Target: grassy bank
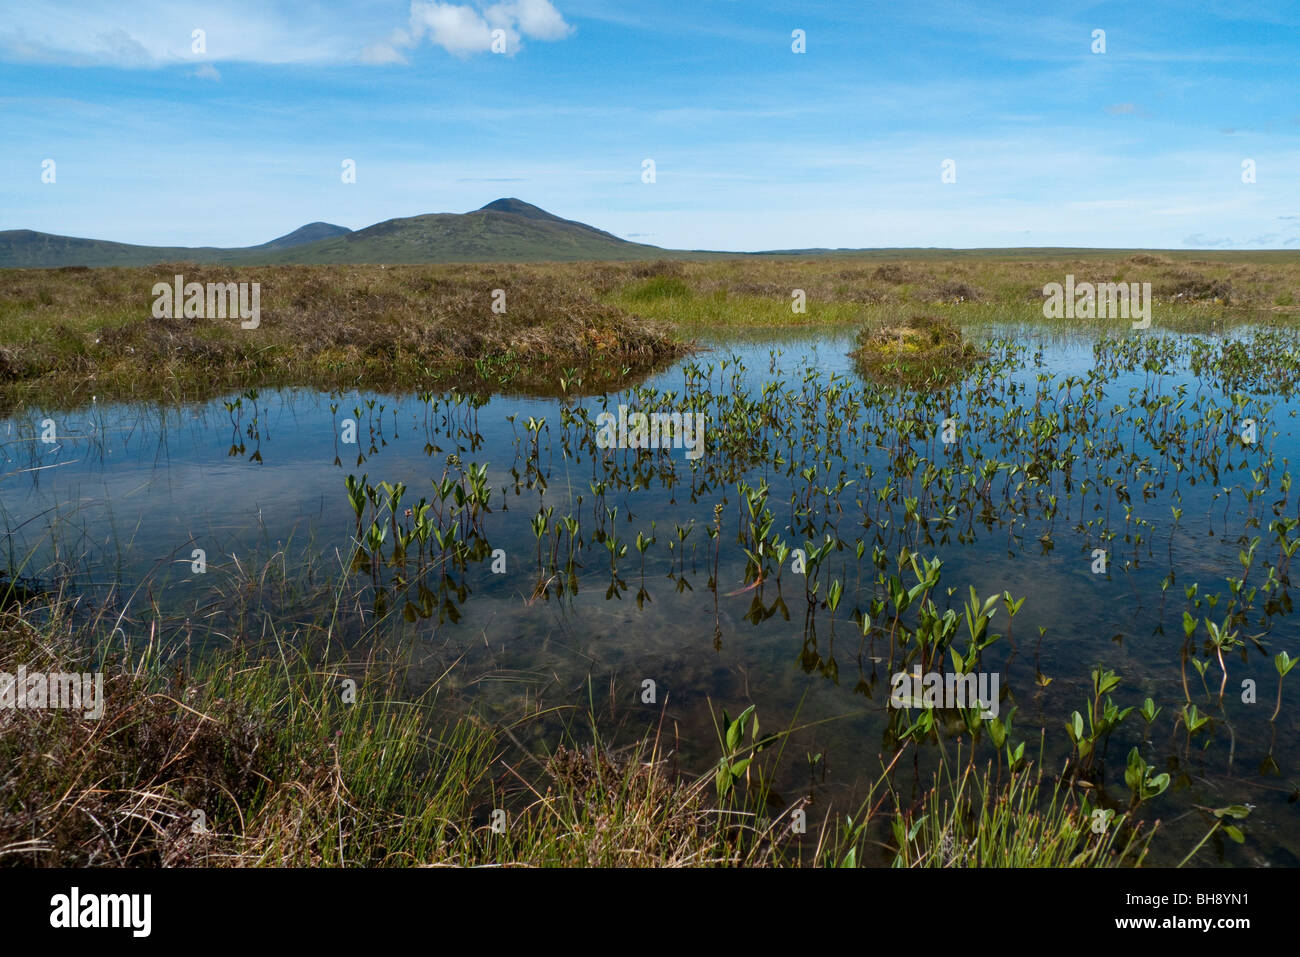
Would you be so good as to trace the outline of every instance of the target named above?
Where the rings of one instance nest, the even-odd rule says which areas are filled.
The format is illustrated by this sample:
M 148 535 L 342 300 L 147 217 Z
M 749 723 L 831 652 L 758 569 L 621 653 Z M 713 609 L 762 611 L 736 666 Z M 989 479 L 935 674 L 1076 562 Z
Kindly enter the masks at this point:
M 301 267 L 235 268 L 172 264 L 151 268 L 0 271 L 0 393 L 10 403 L 26 399 L 77 405 L 90 402 L 90 396 L 150 399 L 205 398 L 230 388 L 257 384 L 406 390 L 444 386 L 552 390 L 567 370 L 578 370 L 589 389 L 598 389 L 659 366 L 689 351 L 660 326 L 598 301 L 589 283 L 560 270 L 523 267 Z M 152 287 L 178 274 L 188 283 L 260 283 L 260 326 L 243 330 L 238 318 L 154 318 Z
M 574 744 L 530 760 L 510 749 L 510 729 L 491 729 L 469 716 L 455 718 L 437 704 L 437 687 L 417 699 L 399 698 L 401 666 L 374 658 L 350 660 L 338 651 L 311 656 L 291 650 L 299 634 L 259 653 L 235 649 L 199 658 L 103 641 L 85 651 L 62 608 L 40 627 L 10 613 L 0 623 L 5 642 L 0 670 L 104 672 L 105 712 L 97 721 L 72 710 L 0 710 L 0 864 L 50 866 L 375 866 L 500 864 L 563 865 L 743 863 L 762 851 L 744 840 L 745 825 L 730 826 L 703 802 L 704 786 L 671 781 L 658 742 L 648 738 L 624 749 Z M 494 827 L 494 810 L 505 811 L 505 827 Z
M 664 264 L 664 274 L 639 280 L 629 278 L 607 298 L 622 308 L 673 324 L 682 333 L 716 328 L 865 326 L 869 329 L 897 322 L 902 312 L 942 310 L 953 324 L 972 326 L 1002 323 L 1071 327 L 1089 324 L 1122 331 L 1124 323 L 1111 320 L 1047 319 L 1043 310 L 1043 286 L 1073 274 L 1077 282 L 1150 282 L 1153 326 L 1198 332 L 1243 322 L 1294 324 L 1300 317 L 1300 254 L 1211 254 L 1085 253 L 1026 250 L 944 257 L 939 254 L 909 258 L 837 256 L 794 258 L 764 256 L 724 261 Z M 795 311 L 796 290 L 802 291 L 802 312 Z
M 27 614 L 17 605 L 0 614 L 0 673 L 97 672 L 104 674 L 104 710 L 97 720 L 75 710 L 0 708 L 0 864 L 14 866 L 885 866 L 1115 866 L 1141 863 L 1151 830 L 1116 827 L 1094 834 L 1087 798 L 1059 784 L 1047 795 L 1043 774 L 1030 765 L 1009 774 L 955 761 L 916 802 L 907 745 L 892 758 L 864 803 L 855 808 L 813 807 L 803 797 L 778 807 L 766 785 L 786 731 L 759 737 L 749 715 L 719 719 L 719 766 L 694 775 L 678 766 L 667 737 L 657 726 L 622 745 L 596 731 L 591 715 L 575 712 L 568 732 L 547 751 L 529 754 L 509 725 L 493 726 L 439 704 L 437 684 L 416 698 L 401 696 L 403 666 L 395 658 L 355 660 L 300 633 L 275 634 L 263 649 L 236 645 L 198 657 L 145 640 L 99 637 L 113 619 L 74 622 L 74 604 L 54 602 Z
M 1044 319 L 1042 287 L 1073 274 L 1079 282 L 1151 282 L 1153 327 L 1205 332 L 1239 323 L 1295 324 L 1300 317 L 1300 254 L 1123 254 L 1010 251 L 963 256 L 761 256 L 709 261 L 514 265 L 225 267 L 168 264 L 147 268 L 0 270 L 0 401 L 74 405 L 101 398 L 202 399 L 236 387 L 284 385 L 409 391 L 441 385 L 554 392 L 559 379 L 580 377 L 587 392 L 619 384 L 682 356 L 695 335 L 717 329 L 879 328 L 915 311 L 941 314 L 952 324 L 969 327 L 998 322 L 1071 328 L 1086 324 L 1123 331 L 1122 320 Z M 260 282 L 261 325 L 245 331 L 236 319 L 153 319 L 153 285 L 181 273 L 187 282 Z M 493 290 L 504 291 L 504 312 L 494 310 Z M 799 290 L 803 311 L 793 309 Z

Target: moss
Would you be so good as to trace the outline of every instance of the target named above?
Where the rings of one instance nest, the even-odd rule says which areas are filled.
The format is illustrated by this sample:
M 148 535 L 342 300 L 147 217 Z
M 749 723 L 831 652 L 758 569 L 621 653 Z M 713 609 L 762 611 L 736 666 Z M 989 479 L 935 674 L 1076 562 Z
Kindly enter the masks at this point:
M 961 330 L 947 319 L 930 315 L 914 315 L 903 323 L 874 326 L 860 332 L 857 338 L 858 347 L 852 354 L 860 372 L 867 377 L 881 381 L 912 386 L 947 386 L 984 357 L 983 353 L 963 337 Z

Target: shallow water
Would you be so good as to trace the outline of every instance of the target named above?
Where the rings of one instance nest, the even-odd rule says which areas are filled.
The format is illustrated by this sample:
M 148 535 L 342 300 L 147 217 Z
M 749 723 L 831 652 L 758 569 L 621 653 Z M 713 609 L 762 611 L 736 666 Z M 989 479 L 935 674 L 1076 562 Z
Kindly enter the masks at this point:
M 1058 403 L 1056 387 L 1097 367 L 1094 338 L 1018 333 L 973 404 L 969 388 L 923 402 L 867 389 L 853 371 L 847 337 L 707 342 L 708 351 L 607 402 L 709 411 L 705 456 L 694 464 L 682 450 L 598 452 L 588 422 L 562 422 L 561 401 L 496 396 L 479 406 L 460 397 L 328 395 L 294 389 L 238 394 L 190 408 L 103 404 L 71 414 L 33 409 L 0 424 L 0 490 L 12 569 L 113 601 L 127 611 L 125 631 L 153 600 L 172 622 L 167 638 L 178 641 L 200 619 L 255 632 L 258 625 L 207 617 L 274 554 L 289 581 L 333 582 L 351 554 L 358 523 L 344 489 L 347 475 L 408 485 L 403 508 L 431 496 L 451 457 L 486 466 L 492 511 L 482 519 L 483 538 L 506 557 L 502 575 L 483 554 L 438 588 L 438 575 L 379 571 L 377 587 L 395 611 L 368 640 L 414 643 L 414 688 L 440 678 L 451 699 L 498 717 L 593 704 L 612 725 L 662 728 L 684 767 L 703 772 L 719 754 L 710 706 L 736 714 L 752 702 L 767 732 L 797 725 L 777 786 L 784 800 L 811 793 L 815 808 L 860 796 L 891 756 L 889 639 L 879 630 L 864 640 L 856 616 L 880 595 L 870 554 L 879 543 L 891 563 L 902 546 L 944 563 L 936 603 L 960 611 L 969 590 L 1026 599 L 1010 628 L 1001 602 L 991 629 L 1004 636 L 981 659 L 1001 679 L 1001 715 L 1016 707 L 1013 736 L 1036 758 L 1042 728 L 1046 767 L 1058 771 L 1070 750 L 1064 722 L 1091 699 L 1090 670 L 1101 665 L 1121 675 L 1116 703 L 1137 706 L 1149 695 L 1163 710 L 1149 733 L 1135 710 L 1111 736 L 1103 756 L 1102 789 L 1125 805 L 1124 758 L 1134 746 L 1174 783 L 1143 812 L 1163 822 L 1151 861 L 1176 862 L 1210 827 L 1194 808 L 1252 804 L 1245 845 L 1215 841 L 1196 860 L 1241 866 L 1297 864 L 1297 685 L 1284 688 L 1281 714 L 1270 724 L 1278 684 L 1271 657 L 1282 648 L 1299 655 L 1294 614 L 1250 612 L 1240 633 L 1260 636 L 1227 656 L 1228 681 L 1221 711 L 1217 659 L 1202 678 L 1186 667 L 1192 701 L 1216 721 L 1191 740 L 1173 718 L 1184 702 L 1180 656 L 1187 585 L 1221 598 L 1194 616 L 1220 618 L 1250 539 L 1261 539 L 1248 585 L 1260 585 L 1279 550 L 1268 523 L 1297 509 L 1280 487 L 1284 464 L 1300 450 L 1295 401 L 1270 392 L 1278 382 L 1257 384 L 1240 403 L 1183 364 L 1162 373 L 1127 358 L 1092 383 L 1095 432 L 1075 434 L 1067 410 L 1085 391 L 1081 381 Z M 748 591 L 738 481 L 755 485 L 765 478 L 775 531 L 796 546 L 829 532 L 845 544 L 825 560 L 815 604 L 787 557 L 780 579 Z M 989 514 L 974 516 L 970 498 L 926 492 L 921 469 L 954 461 L 940 434 L 948 416 L 962 429 L 963 463 L 1029 464 L 1042 449 L 1094 457 L 1102 466 L 1067 479 L 1055 465 L 1032 481 L 1003 468 L 989 482 Z M 539 508 L 582 521 L 576 595 L 563 588 L 568 537 L 557 538 L 558 570 L 528 524 Z M 1133 425 L 1138 397 L 1150 406 L 1168 396 L 1160 436 L 1192 435 L 1193 447 L 1173 454 Z M 1228 413 L 1218 427 L 1178 428 L 1167 416 L 1177 400 Z M 939 745 L 929 744 L 895 785 L 919 794 Z M 830 420 L 827 386 L 864 398 L 849 424 Z M 564 711 L 544 715 L 520 732 L 532 745 L 553 740 Z M 724 504 L 715 589 L 709 527 L 716 502 Z M 610 559 L 596 529 L 627 543 L 611 589 Z M 1027 426 L 1050 410 L 1065 427 L 1037 439 Z M 1234 445 L 1234 430 L 1247 415 L 1257 418 L 1258 442 Z M 764 424 L 761 397 L 771 382 L 788 397 L 767 406 L 780 417 Z M 845 592 L 834 614 L 819 602 L 835 579 Z M 790 497 L 813 504 L 807 536 Z M 606 400 L 587 396 L 570 403 L 596 415 Z M 1242 702 L 1242 679 L 1256 681 L 1258 703 Z M 926 523 L 911 521 L 903 499 L 915 496 Z M 831 495 L 809 488 L 841 479 L 852 484 Z M 691 520 L 695 527 L 680 548 L 666 547 Z M 737 399 L 754 400 L 747 434 Z M 357 420 L 357 444 L 342 439 L 348 418 Z M 281 593 L 274 608 L 307 614 Z M 1105 546 L 1108 568 L 1098 574 L 1094 549 Z M 205 551 L 206 573 L 192 569 L 195 548 Z M 347 579 L 364 589 L 372 574 L 361 569 Z M 535 458 L 528 417 L 541 421 Z M 55 442 L 40 441 L 47 418 L 55 423 Z M 656 537 L 641 561 L 635 538 Z M 641 700 L 645 681 L 654 681 L 655 702 Z M 955 515 L 945 530 L 940 515 L 955 502 Z M 792 472 L 774 459 L 802 456 Z M 811 482 L 798 471 L 821 461 Z M 688 381 L 692 362 L 708 381 Z M 876 495 L 891 478 L 897 494 Z M 1208 447 L 1225 450 L 1209 467 Z

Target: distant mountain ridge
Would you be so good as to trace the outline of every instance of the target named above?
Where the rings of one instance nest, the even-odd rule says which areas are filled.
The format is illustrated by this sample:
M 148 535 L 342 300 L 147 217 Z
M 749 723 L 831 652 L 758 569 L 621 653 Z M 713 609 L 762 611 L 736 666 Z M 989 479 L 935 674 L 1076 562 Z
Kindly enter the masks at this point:
M 155 247 L 48 234 L 25 229 L 0 231 L 0 268 L 50 268 L 70 266 L 135 266 L 178 261 L 214 264 L 340 264 L 517 261 L 625 260 L 661 257 L 667 251 L 655 246 L 630 242 L 587 224 L 562 218 L 516 198 L 502 198 L 464 214 L 440 213 L 392 219 L 355 231 L 329 223 L 313 222 L 269 242 L 249 247 Z
M 313 242 L 322 239 L 352 233 L 349 228 L 322 222 L 314 222 L 301 227 L 286 235 L 273 240 L 254 248 L 269 249 L 277 249 L 288 248 Z

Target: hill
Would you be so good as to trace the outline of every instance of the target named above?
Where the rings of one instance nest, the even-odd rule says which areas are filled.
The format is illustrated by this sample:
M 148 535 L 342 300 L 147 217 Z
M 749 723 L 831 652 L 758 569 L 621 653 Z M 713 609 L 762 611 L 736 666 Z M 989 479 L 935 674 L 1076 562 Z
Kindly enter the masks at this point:
M 0 268 L 45 268 L 75 266 L 134 266 L 168 262 L 251 265 L 300 264 L 398 264 L 456 262 L 618 260 L 657 258 L 666 253 L 658 247 L 629 242 L 590 225 L 562 218 L 515 198 L 501 198 L 467 214 L 440 213 L 388 220 L 357 231 L 322 222 L 312 223 L 258 246 L 234 248 L 208 247 L 155 247 L 55 235 L 28 230 L 0 231 Z
M 323 239 L 352 233 L 350 229 L 332 224 L 321 222 L 315 222 L 306 225 L 286 235 L 270 241 L 253 249 L 279 250 L 304 245 Z
M 272 257 L 271 263 L 329 264 L 334 263 L 372 264 L 376 263 L 397 264 L 454 262 L 622 260 L 656 258 L 665 254 L 659 247 L 629 242 L 587 224 L 566 220 L 517 199 L 499 199 L 475 211 L 462 214 L 432 214 L 389 220 L 351 233 L 304 245 Z
M 990 248 L 978 249 L 918 248 L 833 249 L 821 248 L 784 249 L 752 253 L 670 249 L 627 241 L 588 224 L 563 218 L 516 198 L 500 198 L 466 214 L 440 213 L 390 219 L 356 231 L 324 222 L 313 222 L 261 245 L 234 248 L 145 246 L 50 234 L 24 229 L 0 231 L 0 268 L 51 268 L 73 266 L 139 266 L 184 262 L 246 266 L 269 265 L 402 264 L 674 260 L 762 259 L 851 259 L 865 261 L 933 260 L 1083 260 L 1154 254 L 1173 260 L 1195 262 L 1211 254 L 1204 250 L 1131 250 L 1092 248 Z M 1300 255 L 1296 250 L 1215 251 L 1214 257 L 1228 261 L 1294 263 Z

